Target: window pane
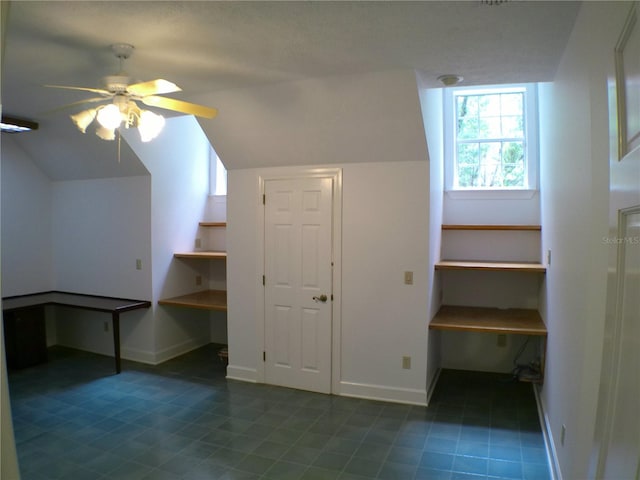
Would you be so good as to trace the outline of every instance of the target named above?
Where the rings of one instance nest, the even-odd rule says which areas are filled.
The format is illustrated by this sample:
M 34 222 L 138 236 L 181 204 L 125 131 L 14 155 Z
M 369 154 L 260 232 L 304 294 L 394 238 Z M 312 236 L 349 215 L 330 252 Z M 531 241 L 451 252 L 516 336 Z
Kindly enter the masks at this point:
M 467 164 L 476 165 L 479 163 L 479 144 L 475 143 L 462 143 L 458 145 L 457 154 L 457 161 L 458 165 L 463 165 Z
M 473 95 L 461 95 L 456 97 L 457 107 L 457 116 L 458 118 L 470 116 L 477 117 L 478 113 L 478 101 L 477 96 Z
M 526 165 L 524 153 L 524 142 L 504 142 L 502 146 L 503 176 L 503 185 L 507 187 L 521 187 L 525 185 L 525 167 Z
M 504 116 L 501 118 L 502 130 L 502 136 L 506 138 L 524 138 L 524 133 L 523 116 Z
M 509 94 L 501 94 L 501 114 L 506 115 L 523 116 L 524 112 L 524 93 L 511 93 Z
M 479 143 L 459 143 L 457 150 L 457 167 L 458 187 L 471 187 L 476 186 L 479 160 Z
M 502 153 L 503 163 L 508 164 L 524 164 L 524 146 L 523 142 L 504 142 L 502 146 Z
M 474 139 L 479 138 L 479 126 L 477 117 L 466 117 L 458 119 L 458 126 L 457 137 L 459 140 Z
M 489 116 L 500 116 L 501 112 L 500 103 L 500 94 L 493 94 L 491 95 L 484 95 L 480 96 L 479 100 L 480 116 L 484 117 Z
M 466 166 L 464 167 L 460 167 L 458 171 L 458 175 L 459 187 L 466 187 L 466 188 L 479 186 L 478 181 L 478 166 Z
M 501 130 L 501 121 L 500 117 L 482 117 L 480 120 L 479 136 L 476 138 L 487 139 L 498 139 L 502 137 Z

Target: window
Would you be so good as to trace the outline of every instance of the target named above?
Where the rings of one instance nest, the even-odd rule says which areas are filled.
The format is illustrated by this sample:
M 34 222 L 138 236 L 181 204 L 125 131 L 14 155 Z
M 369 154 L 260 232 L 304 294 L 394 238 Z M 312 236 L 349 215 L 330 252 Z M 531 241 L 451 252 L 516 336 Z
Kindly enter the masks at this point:
M 210 195 L 216 195 L 223 196 L 227 194 L 227 171 L 217 153 L 211 147 L 210 154 Z
M 534 86 L 521 85 L 517 86 L 458 88 L 445 90 L 445 132 L 446 186 L 448 190 L 531 190 L 537 188 L 537 104 Z

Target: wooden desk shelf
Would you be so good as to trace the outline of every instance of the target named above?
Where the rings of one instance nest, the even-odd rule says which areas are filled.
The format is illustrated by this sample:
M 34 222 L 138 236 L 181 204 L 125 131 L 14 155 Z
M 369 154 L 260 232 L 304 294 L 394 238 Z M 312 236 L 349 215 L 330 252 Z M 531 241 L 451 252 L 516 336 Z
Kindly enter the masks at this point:
M 159 305 L 165 305 L 201 309 L 207 310 L 226 311 L 227 309 L 227 292 L 223 290 L 208 290 L 165 299 L 158 300 Z
M 517 225 L 513 224 L 509 225 L 501 224 L 503 225 L 479 224 L 442 224 L 442 230 L 454 230 L 495 231 L 541 231 L 541 225 Z
M 517 334 L 542 336 L 546 337 L 547 329 L 538 312 L 530 309 L 504 309 L 480 307 L 456 306 L 442 306 L 430 323 L 429 328 L 432 329 L 503 334 Z
M 546 267 L 540 263 L 520 262 L 499 262 L 477 261 L 443 260 L 435 263 L 435 270 L 473 270 L 496 271 L 514 271 L 538 273 L 546 273 Z
M 224 228 L 227 226 L 226 222 L 199 222 L 199 226 L 202 227 L 208 227 L 213 228 L 217 227 Z
M 228 253 L 220 251 L 195 251 L 193 252 L 180 252 L 174 253 L 174 258 L 184 258 L 207 259 L 226 259 Z

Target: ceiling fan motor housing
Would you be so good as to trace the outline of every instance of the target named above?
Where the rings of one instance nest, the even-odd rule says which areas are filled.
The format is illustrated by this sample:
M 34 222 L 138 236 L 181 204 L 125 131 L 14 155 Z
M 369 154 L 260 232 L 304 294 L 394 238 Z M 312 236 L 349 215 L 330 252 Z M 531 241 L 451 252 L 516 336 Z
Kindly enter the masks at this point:
M 116 94 L 125 93 L 130 82 L 130 77 L 126 75 L 111 75 L 104 77 L 104 81 L 106 90 L 112 93 Z

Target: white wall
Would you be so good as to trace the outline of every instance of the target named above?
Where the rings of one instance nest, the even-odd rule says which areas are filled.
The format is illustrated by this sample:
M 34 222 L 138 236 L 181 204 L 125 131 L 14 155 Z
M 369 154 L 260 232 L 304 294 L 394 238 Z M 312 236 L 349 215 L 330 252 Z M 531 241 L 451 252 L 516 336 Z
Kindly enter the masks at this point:
M 1 194 L 2 216 L 2 297 L 52 290 L 53 285 L 52 236 L 52 206 L 51 202 L 52 188 L 51 182 L 33 163 L 26 153 L 20 149 L 10 136 L 2 135 L 2 185 Z
M 601 240 L 607 236 L 609 143 L 607 117 L 607 76 L 613 69 L 613 50 L 630 4 L 625 2 L 584 2 L 553 84 L 545 85 L 541 95 L 541 117 L 546 120 L 541 124 L 542 147 L 541 180 L 542 184 L 541 209 L 543 224 L 543 250 L 552 249 L 552 262 L 547 272 L 542 313 L 548 329 L 547 370 L 541 396 L 562 479 L 586 478 L 594 429 L 602 355 L 608 247 Z M 567 426 L 564 446 L 560 441 L 562 425 Z
M 343 169 L 342 238 L 342 292 L 340 371 L 340 393 L 424 404 L 426 400 L 426 389 L 429 257 L 428 223 L 429 219 L 428 161 L 416 161 L 337 165 Z M 262 346 L 257 324 L 263 321 L 260 304 L 262 267 L 260 263 L 259 240 L 261 234 L 259 222 L 260 196 L 258 178 L 262 175 L 290 170 L 284 169 L 229 170 L 228 237 L 228 312 L 230 376 L 256 381 Z M 414 271 L 414 284 L 410 286 L 403 284 L 403 271 Z M 412 370 L 402 370 L 402 356 L 412 356 Z
M 52 205 L 52 238 L 54 289 L 58 290 L 126 298 L 151 299 L 150 177 L 135 177 L 53 182 L 51 198 L 42 204 Z M 113 355 L 113 345 L 109 314 L 90 312 L 68 308 L 55 308 L 53 312 L 57 321 L 57 344 L 109 355 Z M 121 342 L 124 359 L 127 349 L 147 351 L 153 347 L 152 318 L 149 311 L 135 311 L 123 315 L 121 321 Z M 136 270 L 136 259 L 142 260 L 143 270 Z M 104 321 L 109 322 L 109 332 L 103 329 Z

